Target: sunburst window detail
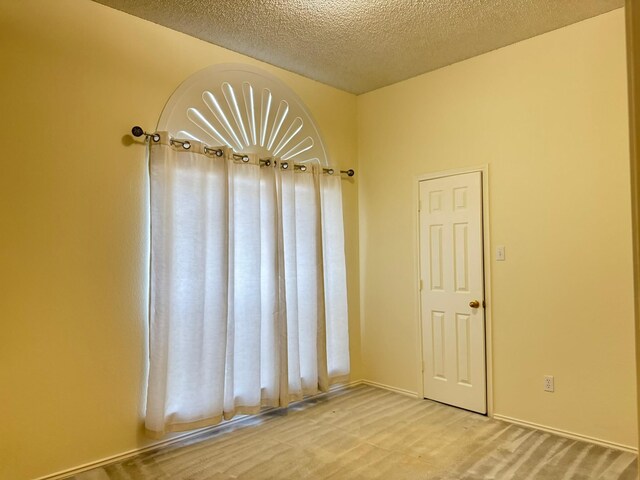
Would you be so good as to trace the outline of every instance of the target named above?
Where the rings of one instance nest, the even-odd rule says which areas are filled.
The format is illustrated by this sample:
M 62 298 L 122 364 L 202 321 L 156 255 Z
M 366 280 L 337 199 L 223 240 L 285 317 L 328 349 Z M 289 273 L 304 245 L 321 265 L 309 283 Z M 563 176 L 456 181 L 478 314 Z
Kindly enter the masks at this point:
M 238 153 L 255 153 L 263 157 L 277 157 L 297 163 L 318 163 L 325 167 L 329 164 L 321 137 L 307 109 L 294 92 L 277 78 L 257 68 L 244 65 L 227 64 L 209 67 L 195 74 L 184 82 L 170 98 L 160 118 L 158 130 L 168 131 L 182 138 L 200 141 L 210 146 L 228 146 Z

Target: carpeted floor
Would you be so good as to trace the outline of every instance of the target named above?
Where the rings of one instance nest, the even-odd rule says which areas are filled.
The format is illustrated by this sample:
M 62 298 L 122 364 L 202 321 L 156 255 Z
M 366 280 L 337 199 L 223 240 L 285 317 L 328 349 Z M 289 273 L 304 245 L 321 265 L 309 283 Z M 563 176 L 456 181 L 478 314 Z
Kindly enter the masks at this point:
M 636 455 L 513 425 L 426 400 L 420 400 L 368 386 L 357 386 L 294 405 L 286 411 L 276 411 L 213 430 L 195 439 L 70 477 L 74 480 L 170 479 L 174 480 L 285 479 L 406 479 L 450 480 L 529 479 L 562 480 L 568 479 L 635 480 L 637 476 Z

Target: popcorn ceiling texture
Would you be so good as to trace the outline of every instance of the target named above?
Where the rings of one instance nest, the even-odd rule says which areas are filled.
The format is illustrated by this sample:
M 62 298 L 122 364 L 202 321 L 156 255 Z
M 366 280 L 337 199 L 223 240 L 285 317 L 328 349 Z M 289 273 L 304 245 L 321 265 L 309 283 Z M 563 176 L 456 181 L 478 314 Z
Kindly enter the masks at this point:
M 94 0 L 103 4 L 344 90 L 358 94 L 367 92 L 621 7 L 625 0 L 319 0 Z

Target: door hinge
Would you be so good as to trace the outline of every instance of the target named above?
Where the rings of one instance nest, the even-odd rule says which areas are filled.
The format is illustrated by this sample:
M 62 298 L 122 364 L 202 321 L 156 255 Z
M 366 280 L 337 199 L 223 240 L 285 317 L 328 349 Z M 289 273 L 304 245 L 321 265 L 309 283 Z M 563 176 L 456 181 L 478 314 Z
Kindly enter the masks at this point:
M 422 291 L 423 289 L 423 281 L 424 280 L 420 279 L 419 284 L 419 291 Z
M 418 203 L 418 212 L 421 212 L 421 200 L 419 200 Z
M 484 299 L 482 302 L 482 307 L 485 308 L 486 308 L 486 303 Z

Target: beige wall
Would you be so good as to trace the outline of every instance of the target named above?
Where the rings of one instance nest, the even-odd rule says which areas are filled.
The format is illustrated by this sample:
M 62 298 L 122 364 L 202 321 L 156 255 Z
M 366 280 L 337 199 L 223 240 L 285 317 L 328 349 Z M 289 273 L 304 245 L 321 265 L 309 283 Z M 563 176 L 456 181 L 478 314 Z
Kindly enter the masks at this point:
M 625 5 L 627 41 L 628 74 L 629 90 L 630 144 L 631 155 L 630 162 L 632 205 L 632 211 L 635 293 L 635 327 L 636 349 L 636 365 L 640 366 L 640 293 L 638 289 L 640 282 L 640 164 L 640 145 L 637 141 L 640 137 L 640 8 L 636 0 L 626 0 Z M 637 368 L 637 387 L 640 392 L 640 368 Z M 640 403 L 637 404 L 640 412 Z
M 490 234 L 492 245 L 506 245 L 506 262 L 490 260 L 492 296 L 487 301 L 493 320 L 493 395 L 496 414 L 629 446 L 637 445 L 632 269 L 624 18 L 624 10 L 618 10 L 358 97 L 358 143 L 360 171 L 361 305 L 363 358 L 366 379 L 420 393 L 416 277 L 415 189 L 417 175 L 465 167 L 489 164 Z M 543 393 L 543 378 L 547 373 L 556 376 L 556 393 Z
M 267 68 L 296 91 L 314 115 L 334 165 L 356 168 L 356 97 L 89 1 L 68 0 L 32 1 L 0 2 L 0 106 L 0 133 L 6 153 L 0 155 L 0 321 L 2 325 L 0 356 L 0 409 L 3 413 L 0 441 L 0 479 L 21 480 L 40 476 L 147 445 L 140 426 L 145 373 L 147 248 L 147 179 L 144 146 L 128 142 L 127 133 L 135 123 L 152 130 L 168 97 L 183 80 L 203 67 L 222 62 L 243 62 Z M 359 361 L 357 191 L 354 181 L 344 181 L 353 371 L 354 379 L 362 375 Z
M 631 256 L 623 14 L 620 10 L 358 97 L 340 91 L 85 0 L 0 2 L 1 117 L 0 134 L 8 154 L 0 155 L 0 323 L 3 332 L 0 353 L 0 409 L 5 413 L 0 440 L 0 480 L 33 478 L 150 444 L 141 430 L 145 367 L 147 236 L 145 147 L 130 142 L 126 134 L 134 123 L 152 130 L 170 93 L 188 76 L 207 65 L 242 61 L 268 69 L 294 89 L 315 116 L 334 164 L 358 169 L 359 199 L 356 182 L 344 181 L 353 376 L 419 392 L 413 191 L 417 175 L 466 166 L 490 165 L 491 242 L 507 246 L 507 262 L 491 262 L 495 413 L 627 445 L 636 445 Z M 541 388 L 543 374 L 555 374 L 557 392 L 545 395 Z M 358 219 L 362 233 L 358 246 Z

